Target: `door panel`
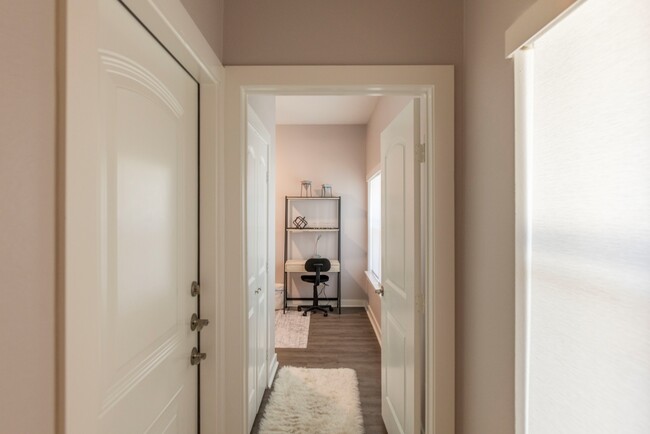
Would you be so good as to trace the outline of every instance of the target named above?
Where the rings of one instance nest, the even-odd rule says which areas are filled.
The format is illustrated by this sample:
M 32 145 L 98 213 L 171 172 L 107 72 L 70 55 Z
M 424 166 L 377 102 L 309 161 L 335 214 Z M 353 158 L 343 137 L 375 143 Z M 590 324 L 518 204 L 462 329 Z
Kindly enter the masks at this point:
M 421 399 L 419 385 L 423 379 L 418 377 L 419 372 L 415 355 L 420 341 L 420 329 L 417 323 L 416 301 L 420 283 L 419 198 L 420 163 L 415 160 L 415 146 L 419 137 L 419 103 L 416 98 L 401 112 L 381 134 L 382 178 L 382 279 L 384 290 L 382 305 L 382 322 L 384 329 L 382 336 L 382 416 L 389 434 L 406 433 L 420 433 Z
M 116 0 L 100 0 L 101 13 L 99 61 L 101 122 L 99 134 L 102 153 L 101 188 L 97 195 L 102 209 L 101 234 L 102 301 L 101 334 L 102 405 L 99 416 L 102 432 L 197 432 L 197 368 L 190 365 L 190 351 L 197 343 L 197 333 L 190 331 L 189 320 L 197 308 L 197 300 L 190 295 L 191 282 L 197 280 L 198 206 L 198 85 Z
M 248 381 L 247 385 L 248 429 L 251 429 L 267 385 L 268 368 L 267 363 L 268 335 L 267 331 L 268 309 L 268 253 L 268 161 L 270 138 L 259 119 L 252 109 L 248 106 L 247 147 L 247 253 L 248 337 Z

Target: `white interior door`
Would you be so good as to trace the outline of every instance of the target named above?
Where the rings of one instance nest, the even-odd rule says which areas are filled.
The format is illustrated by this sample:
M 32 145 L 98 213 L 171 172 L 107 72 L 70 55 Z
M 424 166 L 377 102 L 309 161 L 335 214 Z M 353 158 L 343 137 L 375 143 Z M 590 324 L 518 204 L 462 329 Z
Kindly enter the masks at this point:
M 419 102 L 415 98 L 389 125 L 381 134 L 382 212 L 382 280 L 384 295 L 382 303 L 382 416 L 389 434 L 412 434 L 420 432 L 421 399 L 419 386 L 422 382 L 416 350 L 421 341 L 416 306 L 420 289 L 420 212 L 419 201 L 420 163 L 415 157 L 416 144 L 419 140 Z
M 248 401 L 248 429 L 251 429 L 267 385 L 267 363 L 268 265 L 268 163 L 270 136 L 253 110 L 248 106 L 247 142 L 247 284 L 248 306 L 248 379 L 247 393 Z
M 101 403 L 98 417 L 101 433 L 197 433 L 198 368 L 190 364 L 191 349 L 198 343 L 197 332 L 190 331 L 190 318 L 197 308 L 197 299 L 190 294 L 191 283 L 197 279 L 198 207 L 198 85 L 127 11 L 117 0 L 100 0 L 99 50 L 97 54 L 100 85 L 101 126 L 98 136 L 102 154 L 101 185 L 97 198 L 101 211 L 101 319 Z

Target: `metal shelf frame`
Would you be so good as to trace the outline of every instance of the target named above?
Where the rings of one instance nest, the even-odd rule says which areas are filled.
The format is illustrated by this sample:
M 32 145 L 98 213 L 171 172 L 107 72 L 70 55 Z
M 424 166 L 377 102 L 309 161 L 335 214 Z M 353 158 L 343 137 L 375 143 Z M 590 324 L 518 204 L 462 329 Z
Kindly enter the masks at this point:
M 284 291 L 283 312 L 286 313 L 289 301 L 314 301 L 313 297 L 308 298 L 302 297 L 290 297 L 288 283 L 289 283 L 288 274 L 296 271 L 287 272 L 287 269 L 289 237 L 291 233 L 310 232 L 337 232 L 337 250 L 339 265 L 341 262 L 341 196 L 320 197 L 285 196 L 285 205 L 284 224 L 285 228 L 284 245 L 284 259 L 283 263 L 284 273 Z M 337 227 L 333 228 L 305 228 L 301 229 L 289 226 L 288 217 L 289 219 L 289 203 L 293 201 L 314 201 L 312 200 L 321 201 L 325 200 L 332 201 L 337 201 Z M 341 314 L 341 273 L 339 266 L 339 271 L 331 273 L 336 273 L 337 287 L 337 293 L 336 297 L 318 297 L 318 301 L 336 301 L 339 315 Z

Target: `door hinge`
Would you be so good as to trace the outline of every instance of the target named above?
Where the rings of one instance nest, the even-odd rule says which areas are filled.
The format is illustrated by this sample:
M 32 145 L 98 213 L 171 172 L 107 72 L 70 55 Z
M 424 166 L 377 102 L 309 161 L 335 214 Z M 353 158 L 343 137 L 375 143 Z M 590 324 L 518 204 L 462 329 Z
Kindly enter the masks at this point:
M 418 161 L 418 162 L 423 163 L 426 161 L 426 153 L 425 148 L 426 150 L 425 144 L 419 144 L 417 145 L 416 146 L 416 157 Z

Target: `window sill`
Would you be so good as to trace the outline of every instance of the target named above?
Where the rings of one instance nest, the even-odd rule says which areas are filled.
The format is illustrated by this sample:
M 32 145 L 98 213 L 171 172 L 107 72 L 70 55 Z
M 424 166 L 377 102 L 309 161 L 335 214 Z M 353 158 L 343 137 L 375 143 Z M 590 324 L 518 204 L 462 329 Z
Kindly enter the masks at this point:
M 374 289 L 376 291 L 381 289 L 381 284 L 370 271 L 367 270 L 363 272 L 365 273 L 367 279 Z

